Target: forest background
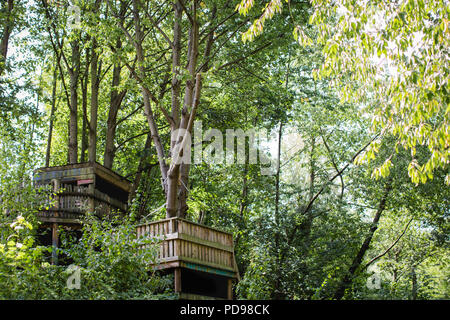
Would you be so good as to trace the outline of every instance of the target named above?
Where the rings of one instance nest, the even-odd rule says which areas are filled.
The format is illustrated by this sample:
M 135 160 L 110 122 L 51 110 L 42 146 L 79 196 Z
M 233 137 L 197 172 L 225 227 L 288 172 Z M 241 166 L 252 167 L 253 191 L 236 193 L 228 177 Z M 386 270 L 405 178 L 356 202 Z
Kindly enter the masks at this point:
M 0 11 L 0 200 L 1 204 L 0 291 L 1 299 L 162 299 L 173 298 L 169 279 L 146 273 L 153 252 L 135 254 L 142 241 L 134 237 L 134 224 L 176 215 L 233 233 L 240 280 L 234 289 L 239 299 L 449 299 L 449 292 L 449 84 L 449 1 L 406 0 L 351 1 L 347 0 L 279 1 L 176 0 L 172 1 L 118 0 L 2 0 Z M 44 192 L 33 187 L 32 174 L 37 167 L 96 161 L 133 182 L 129 214 L 118 222 L 97 221 L 89 214 L 84 224 L 85 236 L 78 242 L 63 238 L 61 251 L 80 266 L 83 282 L 80 291 L 66 288 L 67 268 L 48 264 L 48 248 L 36 242 L 39 222 L 35 219 Z M 203 130 L 268 130 L 272 138 L 263 152 L 278 164 L 272 175 L 261 174 L 262 163 L 251 163 L 248 156 L 232 164 L 204 162 L 193 165 L 174 161 L 187 141 L 177 128 L 192 133 L 194 120 L 202 122 Z M 208 148 L 217 138 L 203 137 L 204 153 L 216 156 L 215 148 Z

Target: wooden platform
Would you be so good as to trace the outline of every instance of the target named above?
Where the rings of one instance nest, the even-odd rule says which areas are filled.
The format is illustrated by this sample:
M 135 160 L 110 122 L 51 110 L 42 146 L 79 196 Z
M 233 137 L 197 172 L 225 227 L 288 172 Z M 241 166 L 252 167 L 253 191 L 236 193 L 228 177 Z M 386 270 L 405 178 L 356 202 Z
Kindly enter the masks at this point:
M 234 261 L 234 248 L 232 234 L 213 228 L 202 225 L 180 218 L 170 218 L 137 226 L 137 233 L 138 237 L 147 234 L 153 237 L 158 237 L 163 240 L 160 248 L 158 265 L 155 266 L 156 269 L 172 268 L 181 266 L 196 270 L 230 276 L 236 272 Z
M 201 282 L 211 282 L 213 287 L 220 287 L 216 291 L 227 292 L 221 297 L 231 299 L 232 295 L 231 288 L 232 281 L 237 278 L 237 269 L 234 254 L 234 247 L 232 234 L 217 229 L 202 225 L 180 218 L 170 218 L 137 226 L 137 233 L 138 237 L 148 235 L 161 239 L 161 243 L 157 263 L 152 267 L 156 270 L 173 270 L 175 275 L 175 291 L 179 293 L 181 297 L 192 296 L 210 296 L 207 294 L 199 294 L 190 288 L 190 292 L 186 292 L 186 286 L 192 287 L 197 285 L 195 283 L 189 283 L 181 279 L 181 275 L 186 274 L 185 279 L 198 278 L 197 284 Z M 184 282 L 184 289 L 180 286 Z M 219 294 L 214 298 L 221 298 Z
M 107 168 L 95 162 L 86 162 L 61 166 L 40 168 L 36 170 L 33 179 L 36 186 L 46 186 L 52 190 L 54 195 L 49 199 L 47 203 L 42 204 L 42 209 L 38 214 L 39 219 L 45 223 L 61 223 L 74 225 L 79 224 L 80 216 L 87 211 L 95 212 L 98 216 L 105 216 L 117 211 L 124 212 L 127 210 L 127 202 L 131 184 L 129 181 Z
M 86 162 L 61 166 L 39 168 L 35 170 L 33 180 L 35 187 L 47 189 L 44 193 L 49 196 L 42 204 L 37 216 L 42 223 L 39 228 L 46 229 L 51 228 L 51 244 L 54 249 L 52 253 L 52 264 L 58 264 L 58 255 L 56 249 L 59 245 L 59 233 L 58 228 L 62 227 L 72 230 L 81 229 L 81 219 L 86 212 L 91 212 L 100 218 L 104 218 L 127 212 L 128 197 L 131 187 L 131 182 L 109 169 L 95 162 Z M 41 243 L 46 246 L 50 243 Z

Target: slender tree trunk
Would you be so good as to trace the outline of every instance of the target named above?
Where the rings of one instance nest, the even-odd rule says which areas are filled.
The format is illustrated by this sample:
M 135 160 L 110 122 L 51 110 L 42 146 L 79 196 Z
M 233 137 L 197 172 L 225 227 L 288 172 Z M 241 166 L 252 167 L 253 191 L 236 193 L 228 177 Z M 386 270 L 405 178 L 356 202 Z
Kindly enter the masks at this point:
M 85 162 L 86 160 L 86 152 L 88 148 L 88 130 L 87 109 L 87 81 L 82 80 L 81 82 L 82 92 L 82 105 L 83 119 L 82 123 L 81 142 L 81 147 L 80 162 Z
M 315 157 L 316 151 L 316 137 L 313 135 L 311 135 L 311 148 L 309 158 L 309 164 L 310 168 L 309 177 L 309 188 L 308 203 L 313 199 L 315 193 L 316 171 Z M 299 229 L 303 243 L 303 248 L 309 248 L 311 239 L 310 240 L 311 231 L 314 219 L 314 216 L 311 210 L 304 213 L 304 219 L 301 224 Z
M 310 202 L 314 195 L 315 183 L 315 178 L 316 174 L 315 167 L 315 150 L 316 138 L 313 134 L 311 137 L 311 144 L 310 163 L 310 177 L 309 196 L 309 200 Z
M 52 94 L 51 108 L 49 124 L 49 129 L 48 134 L 46 151 L 45 166 L 49 167 L 50 163 L 51 147 L 54 121 L 54 117 L 56 110 L 56 96 L 57 82 L 58 70 L 57 66 L 61 57 L 60 55 L 55 55 L 56 64 L 55 64 L 53 73 Z
M 199 51 L 198 52 L 199 29 L 196 17 L 195 17 L 197 8 L 196 5 L 196 1 L 193 1 L 192 8 L 192 12 L 194 12 L 193 23 L 190 33 L 189 52 L 189 59 L 188 70 L 191 77 L 191 80 L 187 82 L 186 86 L 184 107 L 182 113 L 182 123 L 180 126 L 182 129 L 186 125 L 189 117 L 188 107 L 193 105 L 194 83 L 195 75 Z M 178 211 L 177 216 L 184 218 L 186 215 L 188 207 L 187 204 L 188 189 L 187 188 L 189 181 L 190 164 L 186 164 L 182 163 L 180 167 L 180 179 L 181 183 L 178 194 L 178 206 L 177 204 Z M 204 54 L 204 59 L 209 59 L 213 42 L 214 42 L 214 33 L 211 31 L 208 36 Z M 210 23 L 212 25 L 216 18 L 217 8 L 214 4 L 211 13 Z M 201 72 L 206 72 L 209 68 L 208 62 L 201 67 Z
M 199 29 L 196 14 L 197 16 L 197 1 L 192 1 L 192 19 L 193 19 L 189 35 L 189 43 L 188 70 L 190 78 L 186 83 L 183 110 L 182 109 L 180 128 L 186 129 L 191 115 L 190 110 L 193 108 L 196 73 L 197 64 L 199 52 Z M 189 177 L 190 165 L 189 163 L 183 163 L 180 167 L 180 184 L 178 194 L 178 203 L 177 207 L 178 211 L 177 216 L 184 218 L 188 210 L 187 201 L 188 189 L 187 189 Z M 183 137 L 181 137 L 177 143 L 181 143 Z M 201 86 L 198 86 L 198 90 L 201 90 Z
M 280 184 L 281 162 L 281 150 L 282 142 L 283 126 L 283 122 L 284 121 L 280 120 L 278 135 L 277 161 L 277 169 L 275 179 L 275 211 L 274 215 L 275 225 L 275 238 L 276 270 L 276 274 L 275 278 L 273 298 L 276 300 L 280 300 L 285 298 L 285 296 L 282 292 L 281 288 L 282 268 L 280 241 L 280 216 L 279 212 L 280 192 Z
M 9 40 L 14 24 L 13 10 L 14 8 L 14 0 L 8 0 L 2 5 L 2 9 L 6 12 L 5 23 L 0 44 L 0 76 L 2 75 L 6 67 L 6 63 L 8 48 Z
M 141 84 L 141 92 L 143 97 L 145 114 L 148 122 L 152 139 L 156 149 L 159 164 L 162 177 L 162 185 L 164 190 L 166 190 L 167 171 L 168 171 L 167 165 L 165 161 L 165 155 L 158 130 L 150 103 L 151 99 L 150 94 L 144 84 Z M 137 0 L 133 0 L 133 16 L 135 27 L 135 39 L 134 43 L 136 51 L 136 55 L 139 66 L 138 70 L 141 78 L 145 79 L 145 71 L 144 66 L 145 60 L 142 46 L 143 36 L 141 29 L 139 13 Z
M 178 177 L 180 170 L 181 165 L 179 160 L 183 155 L 183 149 L 185 148 L 188 141 L 187 137 L 192 131 L 193 124 L 199 103 L 201 87 L 201 76 L 198 72 L 196 75 L 195 88 L 195 96 L 193 100 L 192 111 L 191 109 L 188 119 L 186 127 L 183 123 L 183 117 L 180 126 L 183 129 L 185 129 L 186 133 L 177 139 L 178 141 L 176 149 L 172 153 L 172 162 L 169 170 L 167 175 L 168 179 L 167 197 L 166 208 L 166 217 L 173 217 L 177 214 L 177 210 L 178 198 L 177 199 L 178 182 L 181 181 Z M 186 189 L 186 183 L 182 186 Z
M 108 168 L 112 168 L 116 149 L 114 145 L 115 138 L 117 125 L 117 115 L 121 104 L 125 95 L 126 91 L 118 92 L 117 87 L 120 83 L 120 77 L 121 67 L 119 64 L 115 64 L 113 69 L 112 88 L 110 99 L 110 108 L 108 114 L 106 136 L 104 158 L 104 166 Z M 121 47 L 121 42 L 119 39 L 117 42 L 117 47 Z
M 122 66 L 119 62 L 114 64 L 112 76 L 111 92 L 110 97 L 110 106 L 108 114 L 107 122 L 105 146 L 104 157 L 104 166 L 111 169 L 113 166 L 116 150 L 114 143 L 117 129 L 117 115 L 123 100 L 128 90 L 118 91 L 118 87 L 121 81 L 121 74 Z M 125 15 L 127 8 L 127 3 L 123 1 L 121 3 L 119 15 L 120 23 L 124 24 Z M 122 49 L 122 42 L 119 37 L 116 41 L 115 47 L 116 51 Z
M 412 280 L 412 294 L 411 299 L 413 300 L 417 300 L 417 288 L 418 290 L 417 276 L 415 267 L 414 265 L 411 272 Z
M 247 209 L 248 203 L 248 182 L 249 160 L 249 152 L 246 152 L 246 157 L 242 174 L 242 187 L 240 203 L 239 212 L 239 219 L 241 224 L 241 228 L 244 228 L 244 216 Z M 235 240 L 235 247 L 237 247 L 240 241 L 241 237 L 241 233 L 238 233 Z
M 173 4 L 174 14 L 173 39 L 172 56 L 172 71 L 173 75 L 172 77 L 171 100 L 171 113 L 173 121 L 171 132 L 170 156 L 173 158 L 172 150 L 174 150 L 175 146 L 178 142 L 178 137 L 176 131 L 180 124 L 180 115 L 181 103 L 180 99 L 181 87 L 181 82 L 179 78 L 180 71 L 181 45 L 182 34 L 181 23 L 183 11 L 181 4 L 175 0 Z M 166 216 L 169 218 L 177 215 L 177 196 L 179 173 L 179 167 L 177 166 L 174 171 L 172 169 L 167 177 L 166 200 Z
M 72 44 L 72 67 L 69 71 L 70 75 L 70 106 L 69 129 L 68 154 L 68 160 L 70 164 L 77 163 L 78 157 L 77 158 L 78 150 L 78 126 L 77 122 L 78 110 L 78 92 L 77 94 L 78 86 L 79 75 L 80 59 L 80 48 L 78 42 L 74 41 Z
M 180 69 L 181 49 L 182 31 L 181 27 L 182 11 L 182 7 L 178 1 L 174 1 L 173 5 L 174 13 L 174 17 L 172 55 L 172 75 L 171 98 L 171 115 L 174 123 L 172 128 L 171 145 L 171 150 L 176 142 L 176 138 L 173 135 L 174 130 L 178 127 L 180 120 L 180 110 L 181 106 L 180 95 L 181 90 Z
M 99 64 L 98 53 L 96 52 L 97 46 L 97 42 L 94 37 L 92 40 L 91 67 L 91 99 L 89 129 L 89 141 L 88 154 L 89 162 L 95 162 L 96 160 L 97 150 L 96 146 L 97 142 L 97 134 L 98 102 L 99 84 L 100 86 L 99 70 L 101 70 L 101 61 Z
M 371 227 L 365 239 L 358 252 L 354 258 L 352 263 L 349 269 L 337 289 L 334 295 L 334 299 L 341 300 L 344 296 L 346 288 L 347 289 L 350 287 L 356 272 L 360 266 L 365 255 L 370 246 L 370 244 L 374 234 L 378 227 L 378 223 L 381 216 L 386 207 L 386 203 L 390 192 L 392 188 L 390 179 L 388 180 L 384 188 L 384 191 L 381 199 L 376 213 L 373 219 Z
M 89 63 L 87 62 L 85 71 L 83 76 L 81 79 L 82 101 L 82 124 L 81 143 L 81 147 L 80 162 L 86 162 L 86 152 L 88 148 L 88 127 L 87 108 L 88 103 L 87 90 L 89 79 L 88 80 L 89 74 Z M 86 51 L 86 59 L 88 59 L 90 52 L 88 48 Z
M 283 131 L 283 121 L 280 121 L 279 125 L 278 136 L 277 157 L 277 169 L 275 177 L 275 212 L 274 216 L 276 225 L 278 226 L 280 222 L 279 219 L 279 212 L 280 192 L 280 188 L 281 156 L 282 137 Z M 279 238 L 279 234 L 277 233 L 275 237 L 275 240 L 277 246 L 278 244 Z
M 142 178 L 143 173 L 145 170 L 146 164 L 148 161 L 152 141 L 151 134 L 148 134 L 146 140 L 144 148 L 142 157 L 140 159 L 137 171 L 133 182 L 131 191 L 130 192 L 129 200 L 130 204 L 131 202 L 134 198 L 136 194 L 136 192 L 140 185 Z

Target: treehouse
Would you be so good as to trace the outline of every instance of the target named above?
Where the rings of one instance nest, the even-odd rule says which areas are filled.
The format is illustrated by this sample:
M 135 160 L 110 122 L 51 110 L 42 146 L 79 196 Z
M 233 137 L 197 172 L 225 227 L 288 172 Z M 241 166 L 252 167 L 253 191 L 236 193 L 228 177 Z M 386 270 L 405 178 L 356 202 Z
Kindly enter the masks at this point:
M 239 276 L 235 261 L 232 234 L 213 228 L 195 223 L 181 218 L 170 218 L 137 226 L 137 237 L 148 235 L 161 240 L 157 263 L 152 267 L 164 273 L 173 273 L 175 289 L 181 299 L 232 299 L 232 282 Z
M 127 209 L 128 196 L 131 188 L 131 184 L 128 180 L 109 169 L 95 162 L 87 162 L 61 166 L 40 168 L 35 171 L 33 180 L 36 187 L 46 187 L 52 190 L 52 196 L 50 196 L 47 203 L 43 204 L 38 214 L 38 218 L 42 223 L 43 229 L 51 229 L 51 235 L 44 236 L 44 242 L 51 242 L 54 247 L 58 247 L 58 237 L 57 230 L 59 226 L 63 227 L 70 230 L 76 230 L 80 228 L 80 219 L 87 211 L 95 213 L 98 217 L 103 218 L 115 214 L 125 213 Z M 56 257 L 54 253 L 52 260 L 55 264 Z
M 97 163 L 90 163 L 89 162 L 53 167 L 48 167 L 37 169 L 33 179 L 36 187 L 43 186 L 48 186 L 52 189 L 54 196 L 49 202 L 38 214 L 39 219 L 45 223 L 58 223 L 70 225 L 75 225 L 79 224 L 79 217 L 87 211 L 93 212 L 100 217 L 120 212 L 126 212 L 127 208 L 127 203 L 131 185 L 129 181 L 107 168 Z
M 232 283 L 238 276 L 235 260 L 232 234 L 180 218 L 170 218 L 139 225 L 135 228 L 139 238 L 145 235 L 161 239 L 159 254 L 155 265 L 150 266 L 156 271 L 164 274 L 173 273 L 175 289 L 181 299 L 232 299 Z M 131 183 L 121 176 L 97 163 L 79 163 L 61 166 L 36 169 L 33 179 L 36 187 L 46 187 L 51 189 L 52 193 L 47 202 L 38 213 L 38 217 L 42 224 L 42 229 L 47 231 L 46 240 L 42 242 L 57 248 L 59 244 L 58 228 L 62 228 L 71 231 L 81 228 L 80 220 L 87 211 L 93 212 L 101 219 L 112 215 L 126 212 Z M 58 263 L 58 254 L 53 249 L 52 258 L 52 263 Z M 63 262 L 59 256 L 59 263 Z

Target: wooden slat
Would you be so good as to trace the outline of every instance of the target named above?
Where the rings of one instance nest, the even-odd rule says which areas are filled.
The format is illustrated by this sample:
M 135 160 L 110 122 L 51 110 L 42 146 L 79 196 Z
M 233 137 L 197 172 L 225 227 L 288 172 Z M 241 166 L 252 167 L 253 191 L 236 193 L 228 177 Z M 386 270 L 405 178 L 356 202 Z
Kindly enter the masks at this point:
M 173 245 L 173 256 L 177 256 L 179 254 L 178 250 L 179 242 L 181 240 L 174 240 Z
M 168 241 L 164 241 L 163 243 L 164 247 L 164 255 L 165 259 L 167 257 L 169 257 L 168 248 Z
M 178 218 L 170 218 L 147 224 L 138 226 L 139 234 L 143 234 L 144 230 L 148 234 L 153 234 L 159 236 L 164 236 L 165 240 L 161 243 L 160 254 L 160 262 L 164 264 L 161 268 L 165 268 L 182 261 L 226 270 L 232 270 L 236 271 L 233 263 L 233 244 L 232 235 L 219 230 L 207 227 Z

